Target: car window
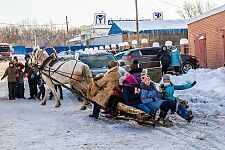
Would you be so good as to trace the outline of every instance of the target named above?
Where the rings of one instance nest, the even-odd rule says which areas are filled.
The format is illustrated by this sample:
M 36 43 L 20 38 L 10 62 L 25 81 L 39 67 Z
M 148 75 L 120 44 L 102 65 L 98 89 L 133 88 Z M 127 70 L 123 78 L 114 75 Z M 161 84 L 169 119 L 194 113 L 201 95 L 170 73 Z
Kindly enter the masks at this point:
M 90 68 L 106 68 L 111 61 L 116 61 L 115 57 L 112 55 L 83 55 L 85 56 L 80 56 L 79 61 L 80 59 L 83 63 L 87 64 Z
M 158 51 L 154 48 L 150 48 L 152 49 L 141 49 L 140 51 L 142 55 L 157 55 Z
M 120 53 L 122 54 L 115 55 L 115 56 L 117 60 L 121 60 L 124 54 L 125 53 Z

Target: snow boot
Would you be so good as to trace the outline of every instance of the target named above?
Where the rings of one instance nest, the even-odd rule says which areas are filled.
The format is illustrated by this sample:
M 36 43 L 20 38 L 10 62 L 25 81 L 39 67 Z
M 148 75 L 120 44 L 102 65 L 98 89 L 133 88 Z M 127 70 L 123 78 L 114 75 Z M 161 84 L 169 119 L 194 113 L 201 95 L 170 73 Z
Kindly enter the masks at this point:
M 186 119 L 184 119 L 188 122 L 191 122 L 193 120 L 194 116 L 192 115 L 192 111 L 189 111 Z
M 159 125 L 160 124 L 162 126 L 166 127 L 173 126 L 173 122 L 170 120 L 169 119 L 169 118 L 164 119 L 160 117 L 160 119 L 159 117 L 157 121 Z

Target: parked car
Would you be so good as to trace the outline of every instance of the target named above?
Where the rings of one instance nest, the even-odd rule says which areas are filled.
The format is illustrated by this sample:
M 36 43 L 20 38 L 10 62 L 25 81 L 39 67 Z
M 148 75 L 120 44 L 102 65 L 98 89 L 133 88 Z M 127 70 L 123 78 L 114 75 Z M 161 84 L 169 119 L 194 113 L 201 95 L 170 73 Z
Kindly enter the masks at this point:
M 96 51 L 93 50 L 89 52 L 81 51 L 76 52 L 75 56 L 76 58 L 77 59 L 88 65 L 91 71 L 93 76 L 94 76 L 100 73 L 104 73 L 107 72 L 108 68 L 108 64 L 112 61 L 117 61 L 113 54 L 109 52 L 101 50 L 98 50 Z M 126 71 L 125 70 L 124 68 L 120 67 L 119 66 L 119 70 L 122 75 L 124 75 Z
M 135 59 L 142 63 L 148 64 L 148 66 L 155 67 L 159 67 L 160 65 L 158 58 L 157 60 L 157 55 L 158 53 L 161 49 L 161 47 L 148 47 L 144 48 L 139 48 L 127 51 L 123 56 L 121 61 L 125 63 L 125 69 L 129 71 L 129 67 Z M 199 62 L 196 57 L 191 55 L 181 54 L 182 62 L 181 68 L 182 73 L 187 73 L 190 69 L 194 69 L 199 68 Z M 174 69 L 170 66 L 168 69 L 168 71 L 172 71 Z
M 122 60 L 123 55 L 127 52 L 124 51 L 122 52 L 116 53 L 114 56 L 117 60 L 119 64 Z
M 62 51 L 59 53 L 58 54 L 58 58 L 61 59 L 69 60 L 74 59 L 75 52 L 70 50 L 66 51 Z
M 0 60 L 12 60 L 13 49 L 11 45 L 6 43 L 0 43 L 0 53 L 1 57 L 0 55 Z

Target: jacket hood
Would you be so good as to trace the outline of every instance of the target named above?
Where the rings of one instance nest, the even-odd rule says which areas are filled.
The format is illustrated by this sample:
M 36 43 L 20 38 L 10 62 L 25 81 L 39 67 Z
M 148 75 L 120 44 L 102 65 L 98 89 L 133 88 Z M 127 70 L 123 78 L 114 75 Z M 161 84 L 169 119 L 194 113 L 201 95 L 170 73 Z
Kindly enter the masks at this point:
M 9 65 L 12 64 L 14 68 L 14 65 L 15 67 L 14 61 L 11 61 L 10 60 Z
M 108 70 L 106 73 L 115 72 L 119 71 L 119 67 L 117 66 L 115 67 L 114 67 Z

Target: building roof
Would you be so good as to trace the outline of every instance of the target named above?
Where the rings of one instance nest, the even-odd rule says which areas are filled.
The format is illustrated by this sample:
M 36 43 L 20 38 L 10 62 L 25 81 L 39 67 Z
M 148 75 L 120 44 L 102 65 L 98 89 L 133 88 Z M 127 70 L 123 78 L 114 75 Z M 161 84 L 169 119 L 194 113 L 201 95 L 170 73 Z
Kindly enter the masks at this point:
M 189 20 L 187 23 L 190 24 L 198 21 L 208 17 L 222 12 L 225 11 L 225 5 L 223 5 L 221 6 L 216 8 L 209 11 L 198 16 L 194 18 Z
M 144 21 L 139 21 L 139 32 L 142 33 L 151 33 L 155 31 L 165 31 L 174 32 L 183 30 L 187 30 L 188 29 L 187 25 L 186 20 L 162 20 L 152 21 L 146 20 Z M 109 35 L 113 34 L 126 33 L 135 33 L 136 31 L 136 22 L 134 21 L 118 21 L 113 24 L 109 32 Z

